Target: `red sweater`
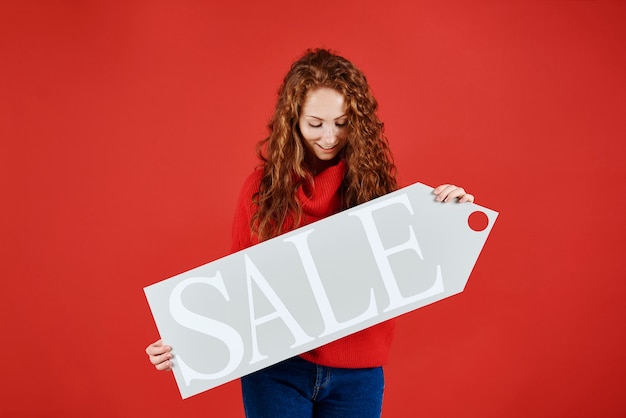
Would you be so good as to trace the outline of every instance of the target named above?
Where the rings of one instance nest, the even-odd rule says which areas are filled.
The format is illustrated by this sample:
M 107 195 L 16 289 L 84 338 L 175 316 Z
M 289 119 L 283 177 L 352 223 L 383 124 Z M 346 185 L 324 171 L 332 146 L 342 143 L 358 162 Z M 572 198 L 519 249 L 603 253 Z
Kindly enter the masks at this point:
M 390 320 L 345 337 L 318 348 L 302 354 L 301 357 L 311 362 L 330 367 L 357 368 L 376 367 L 385 364 L 387 360 L 396 322 Z M 341 204 L 339 189 L 345 173 L 345 163 L 341 160 L 337 165 L 329 167 L 314 178 L 314 189 L 304 191 L 302 187 L 296 192 L 303 209 L 302 227 L 303 226 L 339 212 Z M 258 239 L 252 235 L 250 227 L 250 220 L 256 208 L 252 203 L 252 197 L 259 189 L 262 174 L 262 170 L 257 170 L 248 177 L 244 183 L 238 201 L 232 231 L 232 251 L 236 252 L 258 243 Z

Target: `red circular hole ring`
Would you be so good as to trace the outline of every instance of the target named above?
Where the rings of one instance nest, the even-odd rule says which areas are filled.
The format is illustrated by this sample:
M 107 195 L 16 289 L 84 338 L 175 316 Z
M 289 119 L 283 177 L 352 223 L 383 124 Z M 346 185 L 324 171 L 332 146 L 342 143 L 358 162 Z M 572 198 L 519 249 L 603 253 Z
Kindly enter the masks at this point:
M 468 220 L 468 224 L 470 228 L 474 231 L 479 232 L 485 230 L 489 224 L 489 219 L 485 213 L 481 211 L 474 211 L 469 215 Z

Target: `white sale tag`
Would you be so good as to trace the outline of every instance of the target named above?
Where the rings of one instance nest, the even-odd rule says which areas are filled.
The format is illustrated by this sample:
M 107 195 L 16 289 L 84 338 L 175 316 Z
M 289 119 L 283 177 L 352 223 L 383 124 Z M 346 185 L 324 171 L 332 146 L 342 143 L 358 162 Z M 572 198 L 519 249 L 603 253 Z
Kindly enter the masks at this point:
M 173 372 L 182 396 L 186 398 L 402 314 L 435 302 L 462 291 L 498 214 L 475 204 L 442 203 L 435 201 L 431 187 L 418 183 L 152 285 L 144 290 L 163 342 L 173 347 Z M 478 227 L 471 223 L 472 218 L 478 218 Z

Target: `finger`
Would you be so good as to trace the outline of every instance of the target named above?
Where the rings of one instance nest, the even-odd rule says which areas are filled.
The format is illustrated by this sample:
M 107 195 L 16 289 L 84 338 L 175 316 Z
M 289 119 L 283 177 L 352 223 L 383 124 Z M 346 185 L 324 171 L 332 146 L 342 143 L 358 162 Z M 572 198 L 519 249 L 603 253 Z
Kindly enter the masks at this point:
M 459 194 L 458 187 L 454 185 L 448 184 L 447 185 L 443 185 L 438 194 L 436 200 L 440 202 L 446 202 L 458 196 Z
M 440 202 L 448 202 L 456 198 L 459 203 L 470 202 L 474 202 L 474 196 L 465 192 L 465 190 L 452 184 L 443 184 L 434 189 L 433 192 L 436 196 L 436 200 Z
M 467 202 L 472 203 L 474 202 L 474 196 L 471 194 L 465 194 L 459 198 L 459 203 L 463 203 Z
M 448 184 L 443 184 L 438 186 L 433 190 L 433 194 L 437 195 L 440 194 L 442 190 L 448 186 L 451 186 Z
M 146 352 L 149 356 L 158 355 L 171 351 L 171 347 L 166 345 L 162 345 L 162 340 L 158 340 L 157 342 L 151 344 L 146 348 Z
M 169 371 L 173 368 L 172 367 L 171 361 L 168 360 L 164 362 L 156 365 L 155 364 L 155 369 L 161 371 Z
M 464 189 L 459 187 L 454 186 L 453 188 L 449 190 L 447 194 L 443 200 L 443 202 L 448 202 L 456 198 L 460 198 L 466 194 Z
M 150 355 L 149 360 L 153 365 L 157 366 L 161 364 L 165 363 L 173 357 L 171 353 L 167 352 L 159 355 Z
M 440 201 L 444 201 L 451 191 L 452 191 L 457 187 L 454 185 L 448 184 L 444 184 L 439 186 L 432 192 L 436 195 L 436 200 L 442 202 Z

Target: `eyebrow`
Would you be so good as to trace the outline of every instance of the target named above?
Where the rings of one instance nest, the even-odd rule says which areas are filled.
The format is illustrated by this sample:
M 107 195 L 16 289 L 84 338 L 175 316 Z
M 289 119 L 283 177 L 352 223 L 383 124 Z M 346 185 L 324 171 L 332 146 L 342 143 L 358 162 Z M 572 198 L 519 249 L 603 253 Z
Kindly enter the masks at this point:
M 306 114 L 303 116 L 313 118 L 318 120 L 322 120 L 324 119 L 313 115 L 306 115 Z M 342 118 L 347 116 L 348 115 L 344 114 L 340 116 L 334 119 L 334 120 L 338 120 Z

